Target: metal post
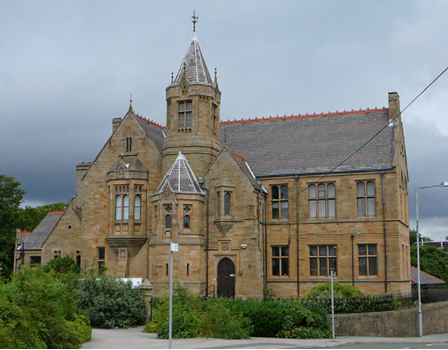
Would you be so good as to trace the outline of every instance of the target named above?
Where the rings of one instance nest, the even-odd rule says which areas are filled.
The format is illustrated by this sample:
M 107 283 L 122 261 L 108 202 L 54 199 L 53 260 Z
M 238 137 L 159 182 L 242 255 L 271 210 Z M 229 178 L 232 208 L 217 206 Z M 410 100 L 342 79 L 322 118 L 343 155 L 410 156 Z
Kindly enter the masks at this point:
M 334 271 L 330 271 L 331 277 L 331 299 L 332 317 L 332 341 L 335 341 L 335 324 L 334 307 L 334 291 L 333 278 L 335 273 Z
M 169 282 L 169 349 L 172 349 L 172 315 L 173 295 L 173 250 L 171 247 L 170 256 L 170 261 Z
M 422 323 L 422 319 L 421 298 L 421 290 L 420 269 L 420 252 L 419 245 L 420 247 L 419 228 L 419 220 L 418 193 L 418 189 L 420 188 L 416 188 L 416 223 L 417 255 L 417 263 L 418 285 L 418 313 L 419 333 L 419 337 L 423 336 Z

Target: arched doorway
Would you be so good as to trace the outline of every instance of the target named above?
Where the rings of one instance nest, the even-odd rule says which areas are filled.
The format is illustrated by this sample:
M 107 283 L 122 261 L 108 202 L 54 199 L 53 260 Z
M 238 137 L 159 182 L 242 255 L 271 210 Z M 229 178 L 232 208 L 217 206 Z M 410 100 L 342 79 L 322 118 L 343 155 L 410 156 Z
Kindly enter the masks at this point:
M 228 258 L 223 258 L 218 265 L 218 282 L 217 293 L 218 297 L 222 297 L 233 298 L 235 295 L 235 266 L 232 260 Z

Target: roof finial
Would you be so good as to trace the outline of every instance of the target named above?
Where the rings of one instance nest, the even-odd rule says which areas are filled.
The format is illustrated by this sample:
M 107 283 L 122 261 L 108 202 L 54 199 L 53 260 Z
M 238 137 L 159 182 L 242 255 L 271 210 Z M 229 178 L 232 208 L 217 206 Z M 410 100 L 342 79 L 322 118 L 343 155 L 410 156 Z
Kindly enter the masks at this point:
M 171 84 L 175 83 L 174 82 L 174 74 L 175 73 L 171 72 Z
M 131 112 L 132 111 L 133 113 L 132 101 L 133 103 L 132 94 L 131 92 L 130 97 L 129 103 L 130 101 L 129 112 Z
M 192 23 L 193 21 L 193 31 L 195 34 L 196 30 L 196 26 L 197 20 L 200 18 L 196 16 L 196 12 L 194 9 L 193 14 L 193 16 L 191 18 L 193 19 Z

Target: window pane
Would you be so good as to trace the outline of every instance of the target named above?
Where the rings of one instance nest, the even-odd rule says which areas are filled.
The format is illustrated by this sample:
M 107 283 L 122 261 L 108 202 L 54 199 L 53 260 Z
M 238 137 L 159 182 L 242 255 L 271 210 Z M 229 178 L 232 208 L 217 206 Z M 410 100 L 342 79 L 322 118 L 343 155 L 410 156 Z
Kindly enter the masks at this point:
M 309 198 L 316 198 L 316 186 L 314 185 L 310 185 L 308 189 L 309 191 Z
M 318 197 L 320 198 L 324 198 L 326 197 L 325 193 L 326 193 L 325 189 L 325 185 L 324 184 L 320 184 L 318 187 Z
M 330 184 L 327 186 L 328 196 L 328 197 L 333 198 L 331 197 L 335 197 L 335 186 L 334 184 Z
M 375 198 L 367 198 L 367 215 L 370 216 L 374 216 L 375 214 Z
M 282 271 L 282 276 L 288 276 L 289 274 L 289 260 L 288 258 L 284 258 L 280 260 L 282 265 L 281 267 Z
M 186 126 L 187 128 L 191 128 L 192 126 L 192 113 L 190 112 L 186 112 Z
M 329 258 L 329 271 L 334 271 L 337 276 L 337 258 Z
M 179 111 L 184 111 L 185 104 L 186 103 L 183 102 L 179 103 Z
M 272 205 L 272 218 L 275 219 L 279 219 L 279 202 L 273 202 Z
M 363 198 L 358 198 L 357 200 L 358 216 L 364 216 L 366 215 L 365 206 L 365 199 Z
M 370 257 L 369 260 L 369 275 L 373 276 L 377 275 L 377 258 L 375 257 Z
M 366 276 L 367 274 L 367 258 L 363 257 L 360 257 L 359 260 L 359 275 Z
M 319 200 L 319 217 L 326 217 L 326 201 L 324 200 Z
M 374 196 L 375 194 L 375 187 L 374 182 L 370 181 L 371 182 L 367 182 L 367 196 Z
M 288 187 L 286 186 L 282 186 L 281 189 L 281 199 L 288 199 Z
M 357 184 L 357 196 L 360 197 L 365 196 L 365 187 L 364 183 L 360 182 L 358 183 Z
M 368 247 L 369 251 L 369 255 L 377 255 L 377 246 L 375 245 L 369 245 Z
M 128 220 L 129 218 L 129 196 L 127 195 L 126 194 L 123 198 L 123 220 Z
M 138 195 L 137 195 L 134 200 L 134 216 L 135 220 L 141 220 L 141 197 Z
M 272 247 L 272 256 L 279 256 L 280 251 L 279 248 L 280 247 Z
M 222 212 L 221 214 L 221 192 L 217 192 L 218 209 L 218 216 L 221 216 Z
M 224 198 L 224 208 L 225 212 L 224 215 L 231 215 L 231 196 L 229 192 L 226 192 Z
M 191 111 L 192 109 L 192 102 L 190 101 L 189 100 L 186 104 L 186 110 Z
M 317 260 L 316 258 L 312 258 L 311 260 L 310 258 L 310 275 L 313 276 L 318 276 L 318 267 Z
M 183 222 L 183 226 L 185 229 L 189 229 L 190 227 L 190 218 L 187 214 L 184 218 Z
M 327 258 L 319 258 L 319 275 L 322 276 L 327 276 Z
M 327 256 L 327 246 L 319 246 L 319 255 L 322 256 Z
M 178 128 L 183 129 L 185 127 L 184 124 L 184 113 L 180 113 L 178 117 Z
M 284 256 L 289 256 L 289 247 L 285 246 L 287 247 L 281 247 L 281 255 Z
M 117 220 L 121 220 L 122 218 L 122 209 L 121 211 L 122 205 L 122 198 L 121 196 L 117 196 L 116 199 L 116 212 L 115 219 Z
M 273 186 L 272 189 L 272 199 L 279 199 L 279 190 L 277 186 Z
M 315 218 L 317 217 L 316 206 L 316 201 L 314 200 L 310 200 L 309 203 L 309 214 L 310 218 Z
M 170 215 L 166 215 L 166 219 L 165 226 L 166 229 L 171 229 L 172 227 L 172 219 Z
M 288 217 L 288 202 L 286 201 L 282 202 L 281 203 L 281 218 L 283 219 L 287 219 Z
M 335 217 L 335 201 L 333 198 L 332 200 L 328 200 L 328 216 L 331 217 Z
M 281 275 L 280 274 L 279 267 L 279 258 L 273 258 L 272 261 L 272 275 L 277 276 Z
M 104 268 L 105 262 L 103 261 L 99 261 L 98 264 L 98 273 L 100 273 L 100 274 L 104 272 Z
M 336 253 L 336 246 L 329 246 L 329 256 L 334 256 L 338 255 Z
M 98 260 L 104 260 L 105 258 L 105 249 L 104 247 L 100 247 L 99 249 L 98 247 Z
M 317 256 L 317 246 L 311 246 L 309 247 L 310 249 L 310 256 Z
M 359 245 L 358 248 L 358 254 L 361 255 L 367 255 L 367 249 L 366 245 Z

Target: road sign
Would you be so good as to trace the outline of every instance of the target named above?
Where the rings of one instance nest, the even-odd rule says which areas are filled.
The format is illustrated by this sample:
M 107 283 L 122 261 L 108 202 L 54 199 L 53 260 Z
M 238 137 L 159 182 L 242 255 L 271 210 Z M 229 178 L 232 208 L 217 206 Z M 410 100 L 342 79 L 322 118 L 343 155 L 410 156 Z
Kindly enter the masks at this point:
M 171 252 L 178 252 L 178 243 L 171 243 Z

